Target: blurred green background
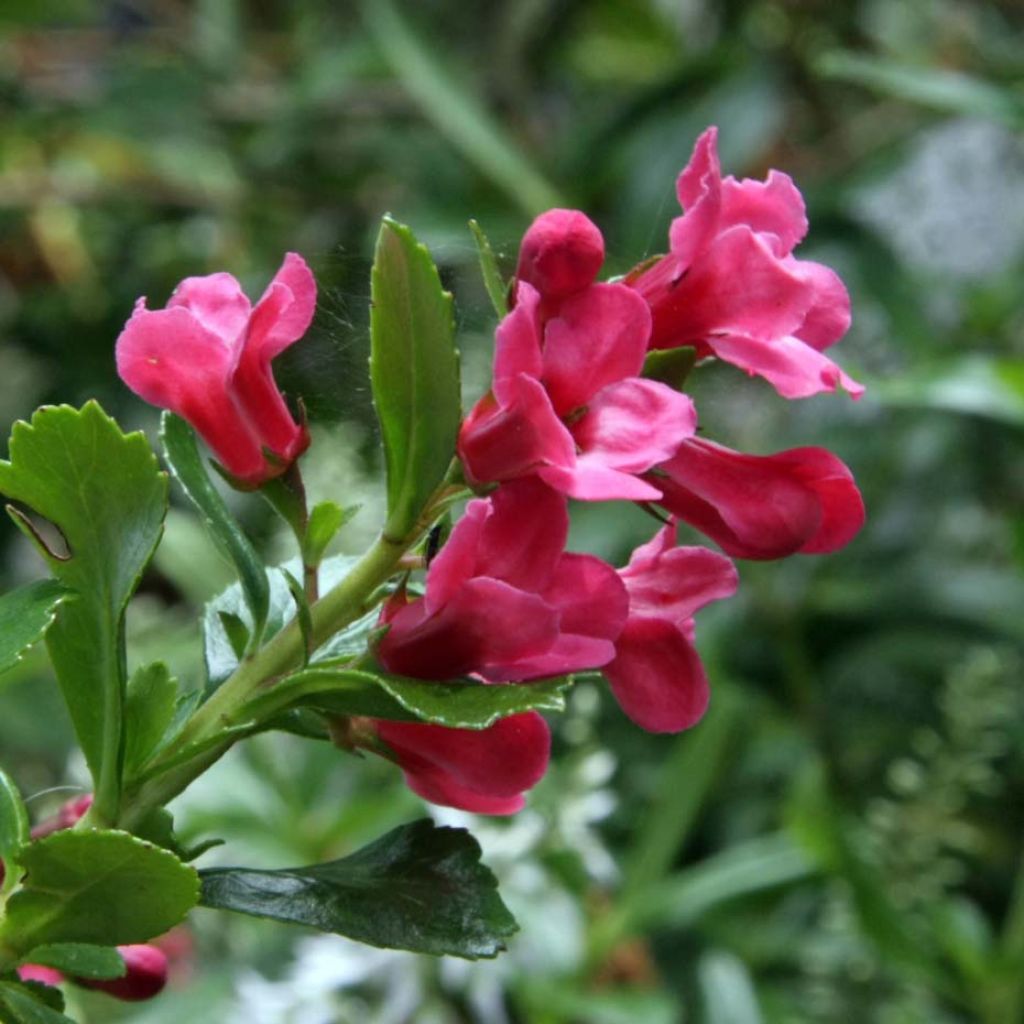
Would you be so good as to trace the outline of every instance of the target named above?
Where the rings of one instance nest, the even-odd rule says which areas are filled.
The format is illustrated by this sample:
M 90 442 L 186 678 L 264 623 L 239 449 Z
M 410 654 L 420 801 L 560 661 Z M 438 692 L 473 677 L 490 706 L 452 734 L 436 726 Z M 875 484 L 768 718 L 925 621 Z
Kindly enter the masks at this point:
M 504 958 L 474 965 L 383 952 L 266 923 L 195 912 L 167 995 L 136 1009 L 85 992 L 71 995 L 83 1021 L 415 1024 L 800 1024 L 1015 1024 L 1024 1019 L 1024 699 L 1020 680 L 1024 637 L 1024 12 L 1015 0 L 725 0 L 365 0 L 3 0 L 0 18 L 0 415 L 5 427 L 41 402 L 98 399 L 126 425 L 154 429 L 156 414 L 126 393 L 113 372 L 113 342 L 139 294 L 159 307 L 180 277 L 227 268 L 258 295 L 288 248 L 302 252 L 316 269 L 322 292 L 314 334 L 280 361 L 279 380 L 306 394 L 318 437 L 309 457 L 313 494 L 365 505 L 340 542 L 355 551 L 375 529 L 380 497 L 365 369 L 369 255 L 380 214 L 389 210 L 428 242 L 456 299 L 469 400 L 486 388 L 492 320 L 465 221 L 477 217 L 511 272 L 518 239 L 532 215 L 551 204 L 584 207 L 605 230 L 612 274 L 663 248 L 676 175 L 702 127 L 717 122 L 725 170 L 759 177 L 772 165 L 793 174 L 809 202 L 812 230 L 800 253 L 839 268 L 853 295 L 854 325 L 835 357 L 870 389 L 857 405 L 841 394 L 788 403 L 729 367 L 704 367 L 692 378 L 705 430 L 723 443 L 757 452 L 825 443 L 853 467 L 870 510 L 866 531 L 841 555 L 741 566 L 740 596 L 701 614 L 697 634 L 713 683 L 713 711 L 683 737 L 649 737 L 629 724 L 598 685 L 580 684 L 558 729 L 554 769 L 516 819 L 472 821 L 523 929 Z M 264 737 L 235 752 L 178 803 L 183 832 L 229 840 L 203 860 L 281 866 L 341 855 L 421 811 L 391 768 L 285 737 Z M 165 542 L 132 612 L 133 662 L 163 656 L 185 680 L 201 675 L 196 609 L 231 578 L 183 507 L 172 511 Z M 0 679 L 0 756 L 43 817 L 84 779 L 54 685 L 37 655 Z M 575 544 L 621 561 L 649 527 L 627 509 L 577 509 Z M 273 558 L 291 552 L 256 500 L 238 499 L 239 514 Z M 6 530 L 0 558 L 9 583 L 40 573 L 33 554 Z

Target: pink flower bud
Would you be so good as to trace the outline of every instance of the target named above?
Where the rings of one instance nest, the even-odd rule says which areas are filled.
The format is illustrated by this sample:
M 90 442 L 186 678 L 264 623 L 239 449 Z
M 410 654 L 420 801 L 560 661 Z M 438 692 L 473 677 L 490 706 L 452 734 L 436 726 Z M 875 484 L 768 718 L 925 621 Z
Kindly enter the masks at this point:
M 521 245 L 516 275 L 517 281 L 526 281 L 539 291 L 543 299 L 561 299 L 583 290 L 593 283 L 604 260 L 604 244 L 600 231 L 586 215 L 576 210 L 552 209 L 538 216 L 527 231 Z
M 148 1000 L 161 992 L 167 981 L 167 957 L 161 950 L 152 945 L 141 944 L 117 947 L 125 962 L 126 974 L 120 978 L 105 980 L 74 979 L 79 986 L 104 992 L 118 999 L 131 1002 Z

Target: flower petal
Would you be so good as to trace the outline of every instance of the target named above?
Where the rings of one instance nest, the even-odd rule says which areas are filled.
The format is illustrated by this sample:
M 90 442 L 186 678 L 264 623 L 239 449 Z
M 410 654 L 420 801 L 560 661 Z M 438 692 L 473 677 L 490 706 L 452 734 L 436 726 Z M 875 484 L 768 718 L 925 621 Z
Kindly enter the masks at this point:
M 309 328 L 315 313 L 317 290 L 315 279 L 304 259 L 293 251 L 285 254 L 282 265 L 253 310 L 253 319 L 258 319 L 264 302 L 269 302 L 273 307 L 273 314 L 267 317 L 267 324 L 258 337 L 254 337 L 251 328 L 246 344 L 247 350 L 255 350 L 261 360 L 270 361 L 292 344 L 303 337 Z M 285 287 L 291 297 L 284 303 L 271 298 L 276 286 Z
M 808 229 L 805 205 L 801 194 L 789 175 L 772 169 L 764 182 L 751 179 L 736 180 L 731 174 L 722 181 L 721 230 L 734 225 L 746 225 L 755 232 L 773 236 L 772 248 L 778 256 L 787 256 L 805 236 Z
M 710 697 L 707 679 L 695 648 L 680 628 L 664 619 L 637 616 L 630 619 L 616 644 L 617 658 L 602 669 L 620 706 L 630 719 L 649 732 L 662 733 L 678 732 L 695 724 L 704 714 Z
M 228 471 L 244 481 L 266 478 L 268 468 L 258 441 L 229 390 L 227 382 L 233 355 L 222 338 L 206 329 L 189 310 L 180 305 L 163 310 L 151 311 L 145 309 L 144 300 L 140 300 L 116 343 L 116 359 L 119 376 L 137 395 L 153 405 L 170 410 L 188 421 L 199 433 Z
M 537 475 L 552 488 L 572 498 L 579 500 L 613 500 L 656 501 L 662 496 L 658 488 L 638 477 L 606 466 L 599 457 L 582 456 L 573 467 L 548 466 L 537 470 Z
M 642 472 L 672 455 L 683 440 L 691 436 L 696 428 L 696 412 L 692 399 L 663 383 L 632 377 L 609 385 L 601 390 L 589 404 L 587 412 L 571 429 L 582 455 L 611 468 L 627 472 Z
M 827 266 L 811 261 L 794 261 L 796 269 L 813 288 L 814 300 L 801 326 L 795 333 L 798 338 L 818 351 L 822 351 L 843 337 L 849 328 L 851 321 L 850 299 L 844 284 L 837 274 Z
M 545 331 L 543 353 L 543 379 L 556 411 L 563 416 L 584 405 L 605 385 L 639 374 L 642 368 L 650 332 L 650 311 L 641 297 L 629 287 L 619 284 L 598 284 L 567 300 L 561 305 L 558 316 L 548 321 Z
M 717 154 L 717 128 L 711 126 L 698 138 L 689 162 L 678 177 L 676 185 L 677 196 L 685 214 L 674 219 L 670 227 L 669 237 L 674 277 L 678 278 L 705 250 L 718 231 L 722 199 L 720 166 Z
M 432 561 L 427 572 L 424 603 L 427 613 L 433 614 L 450 601 L 464 584 L 477 573 L 481 538 L 485 522 L 493 513 L 491 500 L 478 499 L 469 502 L 463 515 L 455 525 L 441 550 Z
M 545 299 L 560 299 L 587 288 L 594 280 L 604 260 L 604 243 L 599 228 L 583 213 L 576 210 L 552 209 L 538 216 L 525 233 L 520 250 L 516 274 L 517 281 L 528 283 L 537 289 Z M 522 298 L 517 294 L 517 303 Z
M 244 336 L 251 312 L 251 304 L 235 277 L 225 271 L 209 275 L 189 277 L 180 282 L 167 302 L 167 309 L 183 307 L 208 331 L 219 338 L 231 352 L 239 347 Z
M 534 378 L 541 377 L 542 364 L 539 317 L 540 294 L 531 286 L 523 282 L 517 289 L 517 303 L 514 309 L 503 318 L 496 331 L 494 367 L 494 392 L 500 402 L 510 401 L 503 387 L 504 382 L 521 374 Z
M 544 465 L 571 466 L 575 463 L 575 446 L 571 435 L 556 414 L 544 389 L 538 381 L 523 373 L 505 381 L 503 400 L 500 406 L 493 396 L 486 396 L 479 401 L 464 421 L 459 436 L 458 451 L 469 476 L 477 482 L 504 481 L 526 475 Z

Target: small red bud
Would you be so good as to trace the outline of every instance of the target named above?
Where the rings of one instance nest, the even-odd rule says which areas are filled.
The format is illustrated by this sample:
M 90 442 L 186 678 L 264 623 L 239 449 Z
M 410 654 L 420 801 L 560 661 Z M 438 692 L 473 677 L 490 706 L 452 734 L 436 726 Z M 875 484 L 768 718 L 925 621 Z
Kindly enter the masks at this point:
M 119 978 L 107 980 L 75 979 L 76 983 L 84 987 L 101 991 L 123 1001 L 143 1001 L 154 997 L 164 988 L 167 978 L 167 957 L 161 950 L 151 945 L 141 944 L 117 947 L 126 964 L 126 974 Z

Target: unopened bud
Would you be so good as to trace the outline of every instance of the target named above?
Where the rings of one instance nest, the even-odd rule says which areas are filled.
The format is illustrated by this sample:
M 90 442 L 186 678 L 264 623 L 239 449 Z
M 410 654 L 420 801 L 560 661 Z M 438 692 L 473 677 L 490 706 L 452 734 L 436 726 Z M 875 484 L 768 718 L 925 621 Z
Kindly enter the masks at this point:
M 167 978 L 167 958 L 164 952 L 152 945 L 141 944 L 117 947 L 125 962 L 126 974 L 120 978 L 105 980 L 74 979 L 80 986 L 104 992 L 123 1001 L 143 1001 L 154 997 L 164 988 Z
M 561 299 L 583 290 L 592 284 L 604 260 L 604 245 L 602 236 L 596 225 L 582 212 L 573 210 L 553 209 L 538 216 L 527 231 L 522 242 L 516 274 L 517 280 L 526 281 L 537 289 L 545 299 Z

